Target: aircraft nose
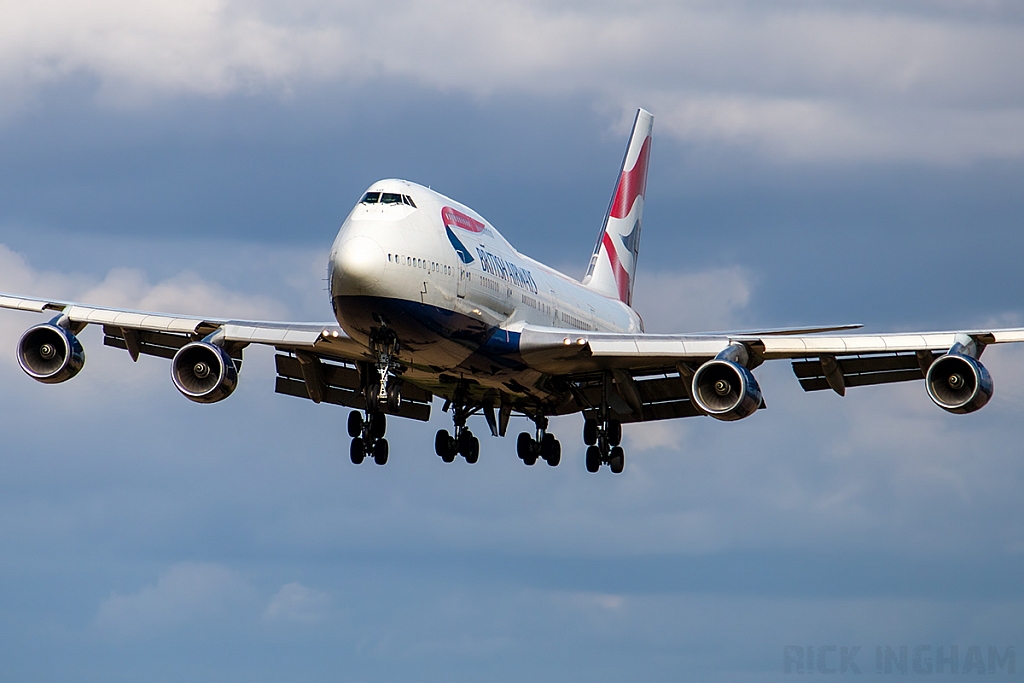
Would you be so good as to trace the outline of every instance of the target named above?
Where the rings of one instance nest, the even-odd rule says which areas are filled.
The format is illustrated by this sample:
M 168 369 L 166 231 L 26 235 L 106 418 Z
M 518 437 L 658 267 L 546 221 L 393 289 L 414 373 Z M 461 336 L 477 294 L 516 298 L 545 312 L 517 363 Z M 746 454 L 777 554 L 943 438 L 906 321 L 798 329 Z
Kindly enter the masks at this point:
M 335 295 L 363 293 L 374 287 L 384 274 L 386 258 L 383 248 L 374 240 L 365 236 L 356 236 L 340 245 L 334 257 L 334 270 L 333 287 Z

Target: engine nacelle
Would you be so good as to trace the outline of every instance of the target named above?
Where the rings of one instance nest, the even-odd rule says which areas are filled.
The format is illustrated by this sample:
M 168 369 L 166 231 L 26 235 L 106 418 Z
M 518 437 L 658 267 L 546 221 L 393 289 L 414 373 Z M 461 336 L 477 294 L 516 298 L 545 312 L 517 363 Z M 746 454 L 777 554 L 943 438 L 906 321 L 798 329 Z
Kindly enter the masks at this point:
M 759 386 L 751 373 L 743 366 L 730 360 L 714 359 L 703 364 L 693 376 L 691 395 L 703 412 L 719 420 L 732 421 L 749 417 L 758 409 L 762 401 L 762 395 Z
M 172 359 L 171 368 L 172 380 L 179 391 L 191 400 L 200 403 L 213 403 L 227 398 L 236 387 L 238 378 L 237 370 L 231 358 L 222 348 L 207 342 L 192 342 L 180 348 Z
M 51 322 L 32 327 L 23 334 L 17 345 L 17 359 L 24 372 L 37 381 L 49 384 L 64 382 L 77 375 L 84 365 L 85 357 L 83 348 L 76 336 L 69 331 Z
M 926 375 L 926 389 L 932 401 L 948 412 L 962 414 L 973 412 L 983 407 L 990 399 L 994 389 L 992 380 L 986 368 L 977 360 L 969 356 L 956 353 L 949 353 L 934 361 L 929 368 Z

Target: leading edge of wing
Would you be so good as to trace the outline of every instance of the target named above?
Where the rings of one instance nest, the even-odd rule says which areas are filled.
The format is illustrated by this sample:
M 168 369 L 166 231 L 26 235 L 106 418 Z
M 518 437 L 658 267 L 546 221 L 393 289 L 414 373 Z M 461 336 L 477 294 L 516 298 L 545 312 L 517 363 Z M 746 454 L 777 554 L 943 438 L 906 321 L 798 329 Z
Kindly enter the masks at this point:
M 525 362 L 535 369 L 552 374 L 569 374 L 609 368 L 634 368 L 670 366 L 679 361 L 711 359 L 733 343 L 743 343 L 764 360 L 809 357 L 825 354 L 860 354 L 926 350 L 945 352 L 964 334 L 984 344 L 1024 342 L 1024 328 L 820 336 L 812 333 L 752 334 L 743 332 L 664 335 L 597 332 L 525 326 L 520 331 L 520 352 Z
M 29 311 L 41 313 L 51 311 L 65 315 L 70 322 L 80 325 L 95 324 L 140 331 L 161 332 L 203 336 L 222 330 L 224 341 L 246 344 L 261 344 L 293 348 L 302 347 L 330 348 L 343 346 L 352 341 L 336 323 L 321 323 L 241 320 L 140 311 L 40 298 L 19 296 L 0 293 L 0 308 Z

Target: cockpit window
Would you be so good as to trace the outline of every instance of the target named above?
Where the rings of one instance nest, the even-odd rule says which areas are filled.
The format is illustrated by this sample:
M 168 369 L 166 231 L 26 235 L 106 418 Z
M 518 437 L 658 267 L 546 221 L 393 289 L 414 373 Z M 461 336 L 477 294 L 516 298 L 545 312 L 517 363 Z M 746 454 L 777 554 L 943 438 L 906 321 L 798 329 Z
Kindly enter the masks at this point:
M 407 205 L 413 208 L 417 208 L 412 198 L 407 195 L 397 193 L 379 192 L 367 192 L 361 200 L 362 204 L 380 204 L 395 205 L 402 204 Z

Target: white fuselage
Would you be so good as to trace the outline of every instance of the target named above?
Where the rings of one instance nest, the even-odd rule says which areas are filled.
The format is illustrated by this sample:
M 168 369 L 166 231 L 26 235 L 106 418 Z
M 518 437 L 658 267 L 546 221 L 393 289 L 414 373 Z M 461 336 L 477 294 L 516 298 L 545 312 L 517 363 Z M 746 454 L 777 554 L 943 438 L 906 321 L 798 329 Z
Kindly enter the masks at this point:
M 331 299 L 339 324 L 354 338 L 364 342 L 378 324 L 400 330 L 403 362 L 445 370 L 455 369 L 473 354 L 487 349 L 487 341 L 498 329 L 507 337 L 525 324 L 585 331 L 641 332 L 640 317 L 625 304 L 592 291 L 575 280 L 518 252 L 494 227 L 472 209 L 420 185 L 400 180 L 383 180 L 372 185 L 367 193 L 389 193 L 392 203 L 358 203 L 344 221 L 331 250 L 329 272 Z M 412 201 L 394 202 L 396 195 Z

